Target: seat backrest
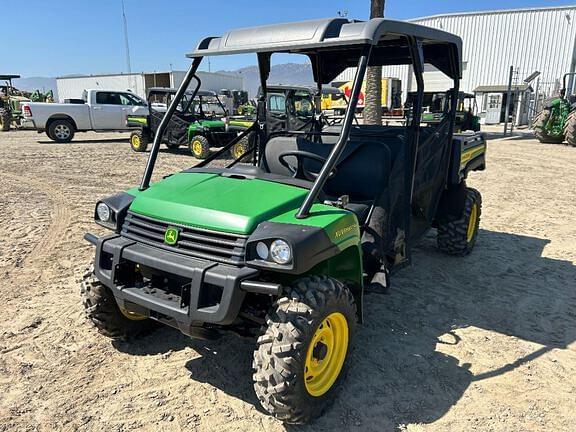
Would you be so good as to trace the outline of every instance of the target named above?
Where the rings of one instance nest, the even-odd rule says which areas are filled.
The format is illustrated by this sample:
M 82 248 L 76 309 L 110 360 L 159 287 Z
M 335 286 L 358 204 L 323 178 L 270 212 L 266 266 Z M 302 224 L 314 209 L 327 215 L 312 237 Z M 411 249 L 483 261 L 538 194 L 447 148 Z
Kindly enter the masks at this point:
M 336 172 L 334 176 L 327 180 L 323 192 L 330 196 L 336 197 L 349 194 L 351 201 L 363 201 L 375 199 L 386 187 L 391 168 L 391 157 L 390 150 L 382 142 L 355 140 L 348 143 L 336 166 Z M 291 172 L 280 163 L 280 155 L 285 152 L 293 150 L 300 150 L 313 153 L 326 159 L 334 146 L 329 144 L 320 144 L 298 137 L 274 137 L 266 145 L 264 161 L 265 167 L 269 172 L 286 176 L 291 176 Z M 323 163 L 309 159 L 304 159 L 304 168 L 313 173 L 319 173 Z M 295 168 L 298 162 L 295 157 L 288 156 L 284 159 Z

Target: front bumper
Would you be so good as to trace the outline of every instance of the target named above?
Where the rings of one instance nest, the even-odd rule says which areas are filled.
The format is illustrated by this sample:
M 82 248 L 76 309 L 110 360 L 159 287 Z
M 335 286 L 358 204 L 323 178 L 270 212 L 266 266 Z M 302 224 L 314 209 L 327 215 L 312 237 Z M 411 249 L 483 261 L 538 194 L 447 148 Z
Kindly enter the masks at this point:
M 113 292 L 119 307 L 144 315 L 179 329 L 185 334 L 194 335 L 194 329 L 200 327 L 205 323 L 223 325 L 228 325 L 234 322 L 238 315 L 247 291 L 275 294 L 273 285 L 247 280 L 258 276 L 259 270 L 247 267 L 237 267 L 186 256 L 145 245 L 117 235 L 111 235 L 99 238 L 87 234 L 86 239 L 97 246 L 94 266 L 96 277 Z M 144 278 L 139 272 L 145 273 L 142 269 L 157 274 L 151 279 Z M 276 286 L 279 295 L 281 286 Z

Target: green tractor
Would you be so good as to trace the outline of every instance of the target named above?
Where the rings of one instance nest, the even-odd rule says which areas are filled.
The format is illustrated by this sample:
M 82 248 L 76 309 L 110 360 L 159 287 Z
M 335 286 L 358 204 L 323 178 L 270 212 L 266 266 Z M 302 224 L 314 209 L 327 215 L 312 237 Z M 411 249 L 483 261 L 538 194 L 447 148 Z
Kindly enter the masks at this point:
M 23 117 L 21 105 L 22 102 L 31 101 L 26 92 L 21 91 L 13 87 L 12 83 L 12 79 L 20 78 L 20 75 L 0 75 L 0 81 L 4 81 L 4 85 L 0 85 L 0 131 L 9 131 L 12 124 L 18 127 Z
M 227 112 L 215 93 L 196 89 L 196 92 L 188 91 L 184 95 L 170 120 L 170 122 L 163 135 L 163 143 L 170 149 L 176 149 L 183 145 L 187 145 L 192 155 L 198 159 L 206 159 L 210 154 L 210 147 L 221 147 L 228 143 L 240 133 L 234 128 L 230 128 L 222 118 L 227 118 Z M 140 152 L 146 151 L 149 144 L 154 138 L 165 114 L 178 89 L 154 87 L 147 90 L 147 98 L 149 114 L 145 117 L 131 115 L 127 116 L 127 126 L 139 128 L 132 132 L 130 138 L 130 144 L 133 151 Z M 232 157 L 237 156 L 247 149 L 243 142 L 231 149 Z
M 566 73 L 563 77 L 563 87 L 558 97 L 552 98 L 545 102 L 544 107 L 535 118 L 533 125 L 534 132 L 537 139 L 542 143 L 561 143 L 565 141 L 572 146 L 576 146 L 576 96 L 571 94 L 567 96 L 567 77 L 576 75 L 576 73 Z
M 384 293 L 388 290 L 391 273 L 411 264 L 414 244 L 432 229 L 437 230 L 437 245 L 442 252 L 458 257 L 471 253 L 478 237 L 481 212 L 481 194 L 465 184 L 468 172 L 485 169 L 485 141 L 482 134 L 453 134 L 462 69 L 460 37 L 424 26 L 379 18 L 366 21 L 330 18 L 236 30 L 202 40 L 191 54 L 192 64 L 154 134 L 154 140 L 140 186 L 97 201 L 93 214 L 96 223 L 109 231 L 106 235 L 85 234 L 85 239 L 96 247 L 93 264 L 85 274 L 81 290 L 86 316 L 101 333 L 111 338 L 128 339 L 144 335 L 162 323 L 197 339 L 213 339 L 228 331 L 250 339 L 253 344 L 253 387 L 260 403 L 269 413 L 288 423 L 304 423 L 320 416 L 335 399 L 345 377 L 359 324 L 365 321 L 386 322 L 364 308 L 365 288 Z M 205 57 L 240 54 L 256 53 L 262 90 L 255 122 L 225 146 L 195 166 L 151 182 L 163 137 Z M 343 123 L 318 129 L 268 130 L 270 111 L 282 112 L 281 100 L 267 97 L 271 58 L 273 54 L 308 56 L 312 63 L 318 96 L 323 86 L 350 67 L 355 67 L 355 76 Z M 418 85 L 411 121 L 395 126 L 354 125 L 354 117 L 368 65 L 411 65 Z M 431 64 L 445 74 L 455 86 L 449 93 L 449 111 L 437 125 L 420 124 L 424 86 L 424 64 Z M 253 131 L 258 135 L 248 164 L 240 157 L 225 165 L 213 162 Z M 308 102 L 299 98 L 296 111 L 309 111 Z M 370 344 L 359 347 L 365 356 Z
M 31 93 L 30 98 L 31 102 L 40 102 L 53 103 L 54 101 L 54 95 L 52 90 L 50 90 L 45 93 L 44 93 L 38 89 L 35 90 L 35 91 Z

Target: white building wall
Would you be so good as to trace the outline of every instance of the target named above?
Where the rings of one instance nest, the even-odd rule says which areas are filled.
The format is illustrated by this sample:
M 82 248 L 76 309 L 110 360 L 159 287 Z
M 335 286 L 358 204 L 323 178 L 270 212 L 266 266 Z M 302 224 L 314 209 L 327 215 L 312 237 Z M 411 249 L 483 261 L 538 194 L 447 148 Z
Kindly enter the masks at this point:
M 208 90 L 217 92 L 223 89 L 233 89 L 244 90 L 243 77 L 235 75 L 217 72 L 207 72 L 199 71 L 197 74 L 201 81 L 201 90 Z M 183 80 L 186 72 L 180 71 L 174 71 L 172 74 L 172 85 L 177 88 Z
M 84 90 L 89 89 L 95 89 L 100 88 L 114 90 L 130 90 L 141 97 L 145 97 L 144 77 L 140 74 L 119 74 L 117 75 L 83 76 L 77 77 L 63 77 L 57 78 L 57 83 L 58 97 L 60 101 L 73 98 L 76 99 L 81 98 Z
M 113 90 L 130 90 L 141 97 L 146 99 L 145 73 L 138 73 L 136 74 L 120 74 L 98 75 L 71 77 L 61 77 L 57 78 L 57 87 L 59 100 L 75 98 L 81 98 L 84 90 L 99 88 Z M 230 89 L 243 89 L 243 77 L 230 74 L 205 72 L 197 72 L 202 84 L 201 87 L 204 90 L 218 91 L 225 88 Z M 182 71 L 172 71 L 170 74 L 170 83 L 172 87 L 178 87 L 184 78 L 186 72 Z M 158 76 L 167 72 L 158 72 Z
M 498 11 L 442 15 L 414 19 L 409 21 L 419 24 L 440 29 L 460 36 L 463 40 L 463 61 L 466 65 L 461 84 L 462 91 L 472 92 L 479 85 L 507 85 L 510 65 L 516 67 L 519 72 L 515 78 L 517 83 L 521 83 L 528 75 L 537 70 L 541 72 L 539 90 L 549 94 L 556 88 L 564 73 L 575 69 L 574 59 L 576 35 L 576 6 Z M 401 78 L 404 98 L 409 87 L 409 68 L 405 66 L 384 67 L 383 76 Z M 347 70 L 336 80 L 348 80 L 353 78 L 353 70 Z

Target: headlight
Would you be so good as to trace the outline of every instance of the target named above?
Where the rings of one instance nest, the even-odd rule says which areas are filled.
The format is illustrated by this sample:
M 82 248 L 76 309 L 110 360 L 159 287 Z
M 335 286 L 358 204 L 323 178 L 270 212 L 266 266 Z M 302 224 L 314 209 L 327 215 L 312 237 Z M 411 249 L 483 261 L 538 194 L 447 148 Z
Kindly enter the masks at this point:
M 104 222 L 108 222 L 110 219 L 111 214 L 110 209 L 107 204 L 101 202 L 97 205 L 96 209 L 97 215 L 100 221 Z
M 292 255 L 290 246 L 283 240 L 278 239 L 278 240 L 273 241 L 270 247 L 270 253 L 272 258 L 276 263 L 281 264 L 287 264 L 291 259 L 291 255 Z
M 258 242 L 256 246 L 256 250 L 257 254 L 261 259 L 265 260 L 268 258 L 269 254 L 269 250 L 267 245 L 263 242 Z

